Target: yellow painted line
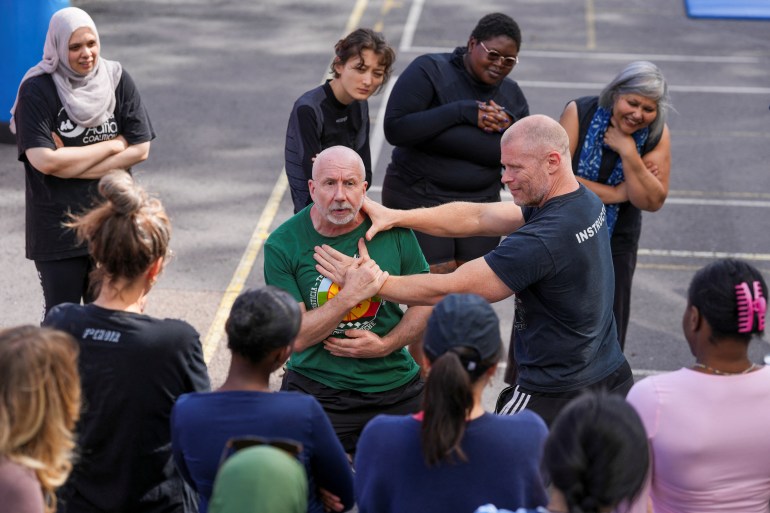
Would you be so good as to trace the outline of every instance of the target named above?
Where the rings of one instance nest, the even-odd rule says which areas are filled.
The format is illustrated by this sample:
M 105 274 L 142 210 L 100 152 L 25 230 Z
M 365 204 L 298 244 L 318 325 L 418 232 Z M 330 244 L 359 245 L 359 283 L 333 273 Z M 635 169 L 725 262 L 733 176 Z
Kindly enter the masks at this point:
M 204 360 L 208 364 L 216 351 L 219 342 L 224 332 L 224 326 L 235 299 L 240 294 L 251 271 L 264 241 L 269 234 L 269 229 L 275 217 L 288 184 L 284 167 L 254 230 L 248 245 L 221 300 L 213 321 L 203 343 Z
M 586 0 L 586 37 L 587 39 L 586 46 L 588 50 L 594 50 L 596 47 L 595 13 L 593 0 Z
M 202 344 L 205 362 L 209 364 L 215 353 L 224 334 L 224 326 L 235 299 L 242 291 L 264 242 L 270 233 L 269 229 L 276 215 L 281 202 L 288 186 L 285 169 L 283 168 L 262 213 L 245 251 L 223 295 L 211 325 Z M 362 16 L 366 9 L 368 0 L 358 0 L 348 20 L 343 37 L 358 27 Z

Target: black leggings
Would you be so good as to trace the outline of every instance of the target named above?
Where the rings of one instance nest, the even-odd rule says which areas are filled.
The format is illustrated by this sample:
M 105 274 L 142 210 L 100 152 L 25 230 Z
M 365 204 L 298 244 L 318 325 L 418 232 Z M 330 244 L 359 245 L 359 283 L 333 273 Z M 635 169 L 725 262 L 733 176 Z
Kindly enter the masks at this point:
M 47 261 L 35 261 L 44 296 L 44 306 L 43 319 L 54 306 L 63 303 L 88 303 L 94 299 L 89 290 L 90 285 L 89 274 L 93 267 L 93 262 L 88 255 L 59 260 Z

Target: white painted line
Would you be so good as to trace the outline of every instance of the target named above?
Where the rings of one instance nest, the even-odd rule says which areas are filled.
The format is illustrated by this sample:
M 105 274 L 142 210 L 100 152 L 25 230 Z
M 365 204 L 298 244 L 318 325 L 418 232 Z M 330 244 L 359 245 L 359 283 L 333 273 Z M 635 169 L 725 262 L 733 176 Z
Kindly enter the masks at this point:
M 679 197 L 683 196 L 688 197 L 692 197 L 705 198 L 709 197 L 716 198 L 753 198 L 751 199 L 763 198 L 770 199 L 770 193 L 757 192 L 717 191 L 685 190 L 677 190 L 669 190 L 670 195 Z M 681 131 L 676 131 L 677 135 L 679 135 Z
M 637 254 L 639 256 L 655 256 L 681 258 L 692 258 L 715 259 L 731 258 L 755 261 L 770 261 L 770 254 L 760 253 L 733 253 L 727 252 L 705 251 L 674 250 L 656 249 L 651 249 L 639 248 Z
M 770 88 L 762 87 L 726 86 L 683 86 L 669 85 L 669 90 L 673 92 L 704 93 L 731 94 L 757 94 L 766 95 L 770 94 Z M 604 88 L 606 84 L 598 83 L 572 82 L 542 81 L 531 81 L 517 80 L 519 86 L 537 88 L 568 89 L 583 89 L 600 91 Z
M 632 369 L 632 374 L 636 377 L 642 377 L 642 378 L 660 374 L 667 372 L 674 372 L 672 371 L 664 371 L 648 369 Z
M 665 204 L 693 205 L 716 206 L 754 207 L 769 208 L 770 206 L 770 201 L 744 200 L 731 200 L 709 199 L 681 198 L 669 198 L 666 199 Z
M 523 58 L 547 58 L 577 60 L 591 60 L 626 61 L 645 60 L 663 62 L 679 62 L 713 64 L 717 63 L 734 64 L 757 64 L 768 61 L 767 58 L 752 56 L 741 56 L 737 55 L 725 56 L 680 55 L 672 54 L 641 54 L 625 53 L 556 51 L 542 50 L 529 50 L 525 48 L 522 53 Z M 451 52 L 454 48 L 438 47 L 415 47 L 405 48 L 400 50 L 418 53 L 430 53 Z
M 392 76 L 383 92 L 379 110 L 378 111 L 374 128 L 370 142 L 370 146 L 371 164 L 372 170 L 376 169 L 381 151 L 385 141 L 384 132 L 384 118 L 388 100 L 398 76 Z M 373 188 L 371 186 L 369 190 Z
M 400 52 L 408 51 L 411 47 L 416 30 L 425 0 L 414 0 L 411 7 L 403 30 L 401 42 L 399 49 Z
M 645 377 L 674 371 L 668 371 L 649 369 L 632 369 L 632 373 L 634 376 Z M 507 362 L 499 362 L 497 374 L 503 374 L 507 366 Z

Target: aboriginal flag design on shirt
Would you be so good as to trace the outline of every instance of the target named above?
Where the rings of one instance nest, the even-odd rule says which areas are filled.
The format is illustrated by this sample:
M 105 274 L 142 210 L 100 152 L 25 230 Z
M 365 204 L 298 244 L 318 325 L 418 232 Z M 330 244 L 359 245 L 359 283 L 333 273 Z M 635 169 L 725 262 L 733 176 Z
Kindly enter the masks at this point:
M 382 300 L 378 295 L 361 302 L 352 309 L 350 311 L 337 326 L 332 335 L 337 336 L 344 334 L 345 330 L 353 329 L 370 330 L 375 325 L 377 312 L 382 304 Z M 329 279 L 319 275 L 313 286 L 311 293 L 311 305 L 313 309 L 320 307 L 337 294 L 340 289 L 338 285 Z

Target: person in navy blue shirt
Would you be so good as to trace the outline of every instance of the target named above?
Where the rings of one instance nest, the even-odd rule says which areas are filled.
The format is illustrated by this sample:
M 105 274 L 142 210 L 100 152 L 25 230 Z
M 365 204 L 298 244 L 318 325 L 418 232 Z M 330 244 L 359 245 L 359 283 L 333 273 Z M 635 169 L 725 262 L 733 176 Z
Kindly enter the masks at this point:
M 427 373 L 423 409 L 419 414 L 408 416 L 382 415 L 374 418 L 363 431 L 356 455 L 356 496 L 360 513 L 379 513 L 472 511 L 480 504 L 491 502 L 511 508 L 540 506 L 545 504 L 546 495 L 539 468 L 543 445 L 547 434 L 546 424 L 531 410 L 515 416 L 497 416 L 485 411 L 481 400 L 483 391 L 494 374 L 503 351 L 498 318 L 488 302 L 476 294 L 451 294 L 441 301 L 432 312 L 423 341 Z
M 231 438 L 256 436 L 268 439 L 290 439 L 301 443 L 303 448 L 299 456 L 308 474 L 308 512 L 324 513 L 324 504 L 335 511 L 349 510 L 353 505 L 353 479 L 349 461 L 322 408 L 314 397 L 296 392 L 270 392 L 269 375 L 283 365 L 291 354 L 302 316 L 298 304 L 288 293 L 275 287 L 267 286 L 260 289 L 246 291 L 236 299 L 225 327 L 232 356 L 228 377 L 216 392 L 187 394 L 179 398 L 172 413 L 172 444 L 175 461 L 186 480 L 199 494 L 201 513 L 206 513 L 221 456 L 226 443 Z

